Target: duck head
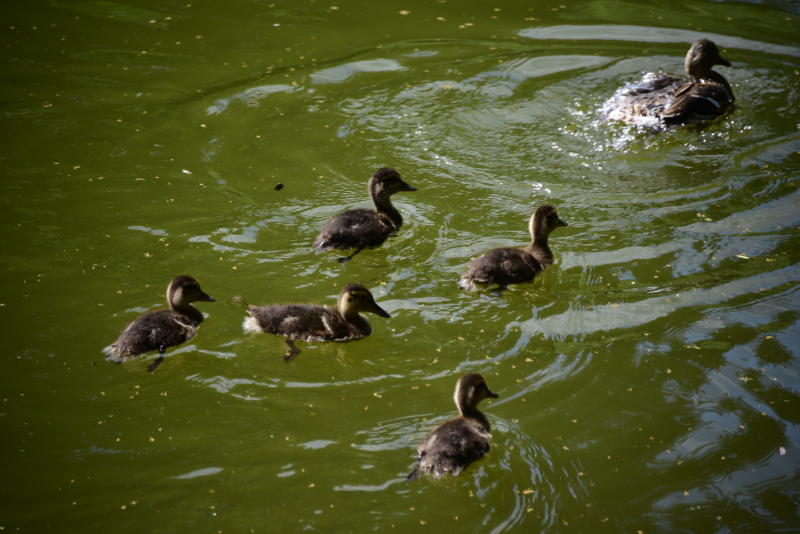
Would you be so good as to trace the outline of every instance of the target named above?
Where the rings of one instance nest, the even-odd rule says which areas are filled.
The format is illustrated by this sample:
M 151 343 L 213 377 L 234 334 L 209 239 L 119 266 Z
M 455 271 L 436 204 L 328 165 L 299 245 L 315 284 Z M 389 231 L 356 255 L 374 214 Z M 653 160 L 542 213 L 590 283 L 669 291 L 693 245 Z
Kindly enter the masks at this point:
M 372 294 L 366 287 L 360 284 L 355 283 L 346 285 L 341 291 L 338 300 L 338 307 L 343 316 L 348 316 L 362 312 L 369 312 L 386 318 L 390 317 L 389 313 L 384 310 L 376 303 Z
M 167 300 L 171 308 L 180 308 L 188 305 L 192 302 L 199 301 L 215 302 L 214 298 L 204 292 L 201 288 L 197 280 L 190 276 L 186 275 L 182 275 L 173 279 L 167 287 Z
M 369 190 L 373 197 L 388 197 L 395 193 L 404 191 L 411 192 L 418 190 L 404 181 L 396 170 L 389 168 L 379 168 L 373 175 L 369 182 Z
M 731 66 L 730 62 L 723 58 L 716 44 L 712 41 L 708 39 L 699 39 L 693 42 L 685 58 L 685 69 L 688 74 L 696 79 L 707 78 L 712 69 L 716 65 Z
M 565 227 L 569 224 L 560 219 L 555 208 L 549 205 L 543 205 L 537 209 L 531 217 L 529 224 L 529 231 L 533 240 L 542 239 L 546 239 L 552 231 L 559 227 Z
M 454 400 L 462 415 L 466 413 L 474 412 L 478 404 L 483 400 L 487 398 L 497 398 L 500 396 L 489 389 L 483 376 L 476 373 L 470 373 L 462 376 L 459 380 L 456 387 L 454 395 Z

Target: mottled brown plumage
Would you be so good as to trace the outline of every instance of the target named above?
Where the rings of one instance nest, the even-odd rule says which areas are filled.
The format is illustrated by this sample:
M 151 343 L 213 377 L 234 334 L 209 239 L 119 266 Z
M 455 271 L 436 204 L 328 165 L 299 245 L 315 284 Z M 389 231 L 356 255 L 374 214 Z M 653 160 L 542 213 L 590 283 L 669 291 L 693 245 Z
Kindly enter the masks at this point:
M 394 193 L 405 191 L 416 191 L 416 189 L 403 181 L 397 171 L 389 168 L 382 168 L 375 172 L 367 185 L 375 206 L 374 210 L 360 208 L 348 210 L 335 216 L 328 220 L 315 240 L 313 246 L 319 252 L 337 249 L 357 249 L 350 255 L 338 261 L 347 261 L 364 248 L 373 248 L 382 244 L 391 233 L 398 230 L 402 224 L 402 217 L 392 204 L 390 198 Z
M 531 243 L 524 247 L 518 248 L 505 247 L 493 249 L 470 262 L 466 271 L 459 280 L 459 285 L 464 289 L 473 290 L 480 286 L 496 284 L 503 288 L 512 283 L 530 282 L 542 270 L 553 263 L 553 256 L 548 244 L 548 237 L 555 228 L 568 225 L 560 217 L 552 206 L 546 205 L 538 208 L 531 218 L 529 224 Z
M 349 284 L 341 290 L 336 307 L 305 304 L 272 305 L 264 306 L 246 306 L 249 316 L 243 322 L 244 330 L 250 332 L 262 332 L 284 336 L 290 351 L 284 356 L 288 362 L 300 352 L 292 342 L 293 340 L 310 341 L 328 341 L 345 342 L 359 339 L 371 335 L 372 329 L 369 323 L 359 312 L 370 312 L 386 318 L 391 316 L 377 304 L 368 289 L 360 284 Z M 241 298 L 237 298 L 240 302 L 244 303 Z
M 485 398 L 498 398 L 497 394 L 491 391 L 481 374 L 472 374 L 462 375 L 457 384 L 454 395 L 454 399 L 460 415 L 441 424 L 428 434 L 418 447 L 418 463 L 406 479 L 410 480 L 417 477 L 420 472 L 439 476 L 449 473 L 455 474 L 486 454 L 490 448 L 489 442 L 491 426 L 484 414 L 477 409 L 477 405 Z
M 668 126 L 681 125 L 715 118 L 725 113 L 734 101 L 733 91 L 728 81 L 719 73 L 713 70 L 714 65 L 730 66 L 729 62 L 723 58 L 716 44 L 708 39 L 700 39 L 693 42 L 685 58 L 685 69 L 691 79 L 661 73 L 657 74 L 648 73 L 641 81 L 625 86 L 604 105 L 604 112 L 608 118 L 632 124 L 645 125 L 662 124 Z
M 190 303 L 200 301 L 214 302 L 213 298 L 202 291 L 198 282 L 190 276 L 183 275 L 175 278 L 168 285 L 166 295 L 169 308 L 147 312 L 139 316 L 124 329 L 114 343 L 103 349 L 108 361 L 119 363 L 128 358 L 152 351 L 158 350 L 160 356 L 147 368 L 152 372 L 163 360 L 163 355 L 168 347 L 182 344 L 193 337 L 203 319 L 203 314 Z

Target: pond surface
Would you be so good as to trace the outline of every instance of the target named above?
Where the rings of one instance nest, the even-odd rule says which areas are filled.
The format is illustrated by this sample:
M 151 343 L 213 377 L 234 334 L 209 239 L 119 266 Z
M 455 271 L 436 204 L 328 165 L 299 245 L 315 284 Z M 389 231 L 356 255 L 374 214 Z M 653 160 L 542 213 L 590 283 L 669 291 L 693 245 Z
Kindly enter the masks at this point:
M 10 532 L 440 532 L 776 532 L 800 525 L 800 183 L 800 6 L 795 2 L 574 2 L 338 1 L 124 2 L 76 0 L 7 4 L 0 15 L 3 55 L 0 208 L 4 222 L 0 312 L 4 327 L 2 390 L 2 489 L 0 528 Z M 651 70 L 681 71 L 688 44 L 698 36 L 714 39 L 734 66 L 720 68 L 738 96 L 735 110 L 709 125 L 656 133 L 598 121 L 599 109 L 617 88 Z M 392 318 L 371 317 L 373 336 L 350 344 L 301 344 L 302 354 L 286 365 L 281 338 L 244 335 L 238 294 L 254 304 L 297 302 L 333 303 L 340 288 L 351 281 L 366 284 Z M 479 371 L 501 398 L 481 405 L 493 426 L 492 451 L 456 478 L 405 483 L 418 443 L 433 426 L 453 415 L 452 392 L 459 375 Z M 163 306 L 163 291 L 171 277 L 193 274 L 218 302 L 197 305 L 208 317 L 192 342 L 173 350 L 154 374 L 145 370 L 153 355 L 120 365 L 103 362 L 101 351 L 137 313 Z M 310 246 L 324 220 L 347 207 L 369 206 L 365 181 L 380 166 L 394 167 L 419 191 L 394 197 L 406 223 L 395 238 L 340 265 L 335 254 L 315 255 Z M 492 247 L 525 244 L 529 215 L 547 202 L 570 224 L 550 237 L 557 263 L 535 281 L 503 292 L 464 293 L 456 284 L 469 259 Z

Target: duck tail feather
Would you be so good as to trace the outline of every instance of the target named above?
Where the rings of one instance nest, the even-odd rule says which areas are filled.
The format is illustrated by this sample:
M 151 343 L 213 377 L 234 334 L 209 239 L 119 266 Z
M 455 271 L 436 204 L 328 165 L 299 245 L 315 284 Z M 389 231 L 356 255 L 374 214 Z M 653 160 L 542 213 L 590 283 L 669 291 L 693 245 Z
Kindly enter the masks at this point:
M 248 312 L 249 314 L 250 310 L 250 307 L 248 303 L 240 296 L 239 297 L 238 295 L 233 297 L 233 301 L 241 304 Z
M 409 482 L 418 478 L 419 478 L 419 473 L 420 465 L 419 461 L 415 466 L 413 470 L 407 475 L 405 481 Z

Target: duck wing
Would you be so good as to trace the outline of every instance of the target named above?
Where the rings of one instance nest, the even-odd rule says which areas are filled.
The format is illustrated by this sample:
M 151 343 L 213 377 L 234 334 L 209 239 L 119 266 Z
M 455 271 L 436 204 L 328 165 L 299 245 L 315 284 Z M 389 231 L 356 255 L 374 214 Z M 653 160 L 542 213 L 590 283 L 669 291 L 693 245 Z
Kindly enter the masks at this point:
M 462 279 L 469 280 L 475 283 L 490 284 L 495 283 L 503 285 L 511 283 L 520 283 L 532 280 L 543 267 L 535 258 L 521 249 L 513 248 L 499 248 L 494 249 L 471 261 L 466 272 L 462 275 Z
M 349 333 L 346 323 L 337 310 L 323 306 L 313 305 L 289 304 L 291 305 L 275 305 L 254 307 L 250 307 L 250 313 L 264 332 L 285 336 L 294 339 L 310 341 L 320 340 L 325 341 L 331 341 L 347 337 Z
M 125 328 L 115 343 L 103 350 L 112 359 L 118 360 L 121 356 L 141 354 L 184 343 L 194 336 L 200 323 L 187 316 L 168 309 L 148 312 L 138 317 Z
M 683 78 L 663 73 L 648 73 L 640 80 L 627 84 L 621 88 L 608 100 L 604 104 L 601 110 L 601 115 L 609 119 L 636 125 L 649 125 L 655 123 L 675 90 L 686 82 Z
M 447 472 L 456 472 L 484 456 L 490 450 L 489 439 L 489 434 L 483 429 L 462 418 L 456 418 L 442 424 L 429 434 L 418 447 L 419 459 L 419 465 L 424 471 L 440 475 Z
M 321 252 L 326 250 L 371 247 L 376 247 L 383 243 L 390 233 L 396 229 L 389 218 L 373 210 L 365 209 L 351 209 L 335 216 L 328 220 L 314 242 L 314 248 Z
M 727 89 L 719 83 L 694 82 L 683 85 L 675 92 L 668 106 L 663 110 L 662 117 L 665 123 L 669 125 L 683 124 L 712 119 L 724 113 L 731 103 L 731 97 Z

